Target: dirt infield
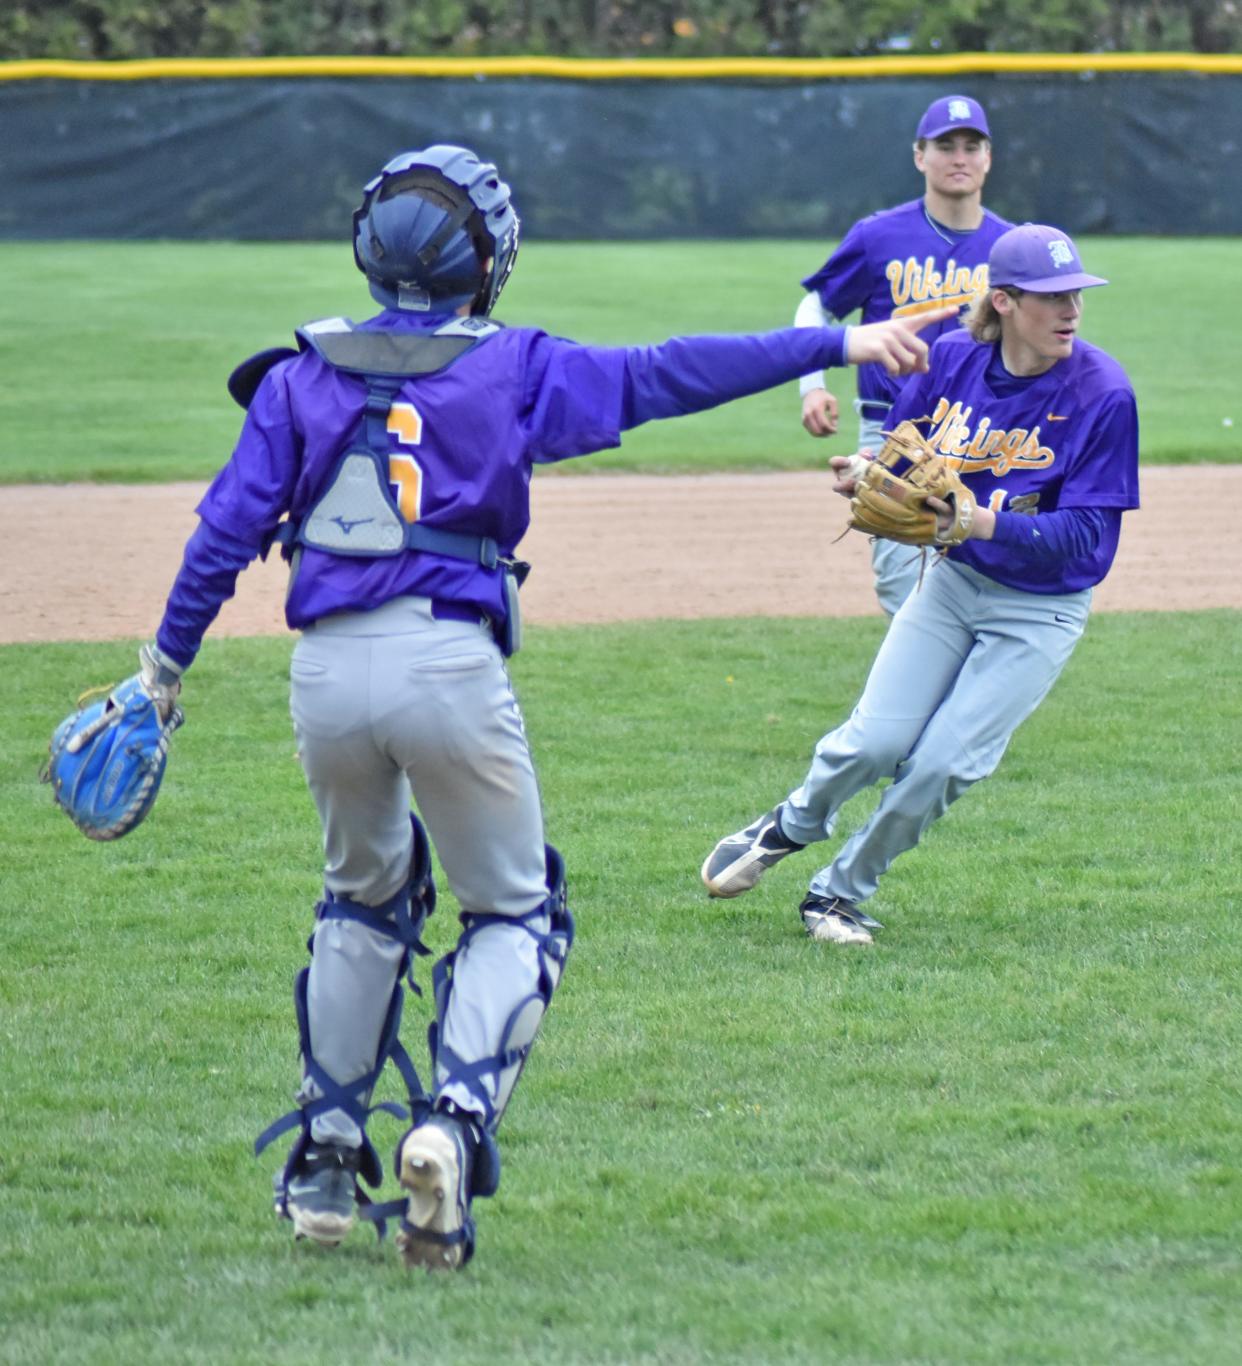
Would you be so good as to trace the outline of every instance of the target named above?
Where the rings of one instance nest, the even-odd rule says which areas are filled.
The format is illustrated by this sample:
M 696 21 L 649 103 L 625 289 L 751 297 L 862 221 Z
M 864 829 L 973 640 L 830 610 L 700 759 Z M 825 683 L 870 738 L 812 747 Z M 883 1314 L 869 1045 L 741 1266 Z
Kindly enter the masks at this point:
M 808 472 L 759 475 L 538 477 L 532 485 L 532 528 L 520 551 L 536 568 L 522 594 L 526 622 L 560 624 L 756 615 L 852 616 L 876 613 L 865 541 L 856 533 L 833 543 L 845 520 L 845 503 L 833 494 L 828 473 Z M 1 592 L 0 643 L 150 637 L 158 624 L 204 485 L 186 483 L 163 486 L 19 486 L 0 489 Z M 1117 563 L 1095 598 L 1097 611 L 1180 610 L 1242 606 L 1242 556 L 1234 512 L 1242 493 L 1242 465 L 1144 469 L 1142 510 L 1127 515 Z M 225 605 L 214 631 L 235 635 L 275 634 L 283 630 L 284 565 L 275 557 L 241 575 L 237 597 Z

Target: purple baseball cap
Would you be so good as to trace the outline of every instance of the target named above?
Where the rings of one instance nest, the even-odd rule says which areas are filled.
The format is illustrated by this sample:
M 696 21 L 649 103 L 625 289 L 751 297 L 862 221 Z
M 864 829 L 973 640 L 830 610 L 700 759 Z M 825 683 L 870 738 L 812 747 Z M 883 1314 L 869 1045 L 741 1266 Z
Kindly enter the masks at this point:
M 974 130 L 990 138 L 990 133 L 985 112 L 978 102 L 964 95 L 949 95 L 934 101 L 927 109 L 919 123 L 916 136 L 920 139 L 932 139 L 959 129 Z
M 1108 280 L 1085 273 L 1076 246 L 1066 233 L 1052 226 L 1027 223 L 1009 230 L 994 242 L 988 260 L 989 286 L 994 287 L 1010 285 L 1032 292 L 1053 293 L 1077 290 L 1107 284 Z

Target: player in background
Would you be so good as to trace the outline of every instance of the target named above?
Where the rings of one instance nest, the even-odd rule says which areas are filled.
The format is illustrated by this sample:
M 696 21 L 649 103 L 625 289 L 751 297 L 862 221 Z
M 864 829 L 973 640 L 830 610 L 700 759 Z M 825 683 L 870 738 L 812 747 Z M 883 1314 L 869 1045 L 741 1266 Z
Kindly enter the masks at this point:
M 291 661 L 291 708 L 299 756 L 323 828 L 324 881 L 307 966 L 294 985 L 303 1069 L 295 1109 L 260 1136 L 259 1147 L 286 1131 L 296 1136 L 276 1186 L 276 1205 L 300 1236 L 335 1246 L 358 1216 L 400 1218 L 397 1245 L 408 1265 L 457 1269 L 474 1251 L 473 1197 L 494 1194 L 501 1169 L 495 1134 L 568 956 L 573 934 L 561 856 L 546 842 L 537 780 L 505 660 L 518 646 L 516 549 L 528 527 L 531 466 L 617 446 L 622 432 L 648 421 L 698 411 L 793 379 L 814 366 L 869 362 L 907 373 L 927 363 L 917 330 L 936 316 L 852 328 L 674 339 L 656 346 L 588 347 L 488 318 L 518 254 L 519 222 L 498 171 L 464 148 L 441 145 L 395 157 L 367 186 L 354 218 L 353 255 L 382 311 L 361 325 L 335 318 L 300 328 L 297 347 L 264 352 L 237 368 L 228 387 L 248 412 L 234 453 L 205 494 L 142 676 L 168 709 L 239 572 L 277 541 L 291 561 L 286 621 L 301 634 Z M 425 1093 L 398 1039 L 403 987 L 434 899 L 431 846 L 462 909 L 458 946 L 435 967 L 431 1083 Z M 368 1206 L 357 1180 L 379 1186 L 383 1167 L 366 1132 L 373 1088 L 389 1057 L 401 1068 L 411 1094 L 411 1126 L 399 1143 L 394 1168 L 405 1195 L 393 1206 Z
M 914 163 L 926 182 L 923 197 L 867 217 L 854 225 L 822 267 L 801 282 L 808 292 L 794 314 L 797 326 L 824 326 L 860 310 L 864 324 L 891 317 L 910 318 L 946 303 L 965 310 L 987 285 L 987 256 L 995 240 L 1011 225 L 982 206 L 983 187 L 991 165 L 991 143 L 986 113 L 978 102 L 960 94 L 934 100 L 920 120 L 913 149 Z M 871 543 L 876 593 L 883 610 L 891 617 L 917 582 L 923 556 L 917 548 L 878 539 Z M 863 365 L 857 376 L 860 452 L 878 451 L 900 384 L 877 366 Z M 811 373 L 801 378 L 802 426 L 815 438 L 835 435 L 839 424 L 838 399 L 825 387 L 822 373 Z M 929 339 L 958 325 L 953 318 L 922 334 Z
M 766 870 L 795 851 L 832 836 L 837 811 L 854 793 L 891 777 L 872 816 L 847 841 L 831 862 L 813 875 L 799 912 L 811 938 L 846 945 L 870 944 L 878 922 L 864 910 L 882 875 L 966 789 L 995 770 L 1013 733 L 1051 689 L 1084 630 L 1094 586 L 1106 576 L 1116 553 L 1123 511 L 1138 506 L 1138 426 L 1134 391 L 1118 362 L 1078 337 L 1084 290 L 1107 282 L 1084 272 L 1072 240 L 1053 227 L 1027 224 L 1001 235 L 989 255 L 991 285 L 960 328 L 934 342 L 928 372 L 909 379 L 893 408 L 892 425 L 908 420 L 927 424 L 926 437 L 936 452 L 957 460 L 960 476 L 978 502 L 971 537 L 929 567 L 922 586 L 894 616 L 852 716 L 818 742 L 804 781 L 776 808 L 717 845 L 703 865 L 702 878 L 712 896 L 733 897 L 752 889 Z M 852 495 L 851 457 L 835 457 L 839 494 Z M 935 499 L 943 531 L 952 523 L 950 506 Z

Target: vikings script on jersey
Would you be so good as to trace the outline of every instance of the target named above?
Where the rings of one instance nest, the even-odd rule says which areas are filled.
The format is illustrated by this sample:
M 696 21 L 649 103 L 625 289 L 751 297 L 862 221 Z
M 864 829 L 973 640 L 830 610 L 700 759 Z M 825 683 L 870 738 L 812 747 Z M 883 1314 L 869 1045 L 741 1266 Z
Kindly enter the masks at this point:
M 987 261 L 992 245 L 1011 225 L 985 208 L 980 226 L 969 232 L 956 232 L 929 218 L 921 198 L 864 218 L 853 226 L 823 266 L 801 282 L 805 290 L 818 293 L 825 311 L 841 319 L 860 309 L 862 324 L 893 317 L 911 317 L 947 302 L 966 307 L 987 284 Z M 891 377 L 878 365 L 863 365 L 858 370 L 858 394 L 862 400 L 888 405 L 896 399 L 903 381 Z M 927 328 L 922 334 L 929 342 L 957 325 L 951 321 Z
M 1012 376 L 1004 369 L 998 344 L 979 344 L 961 328 L 940 338 L 933 346 L 928 373 L 911 377 L 886 421 L 891 430 L 908 418 L 919 423 L 933 449 L 953 459 L 978 502 L 997 512 L 1047 513 L 1063 508 L 1128 509 L 1138 507 L 1137 412 L 1133 391 L 1121 366 L 1098 348 L 1078 339 L 1070 356 L 1032 379 Z M 1117 543 L 1110 537 L 1091 554 L 1048 569 L 1035 592 L 1071 592 L 1098 583 L 1109 570 Z M 970 540 L 948 553 L 1002 583 L 1031 588 L 1031 566 L 1014 563 L 1006 547 L 996 541 Z M 1048 427 L 1030 421 L 1032 410 L 1043 414 Z
M 988 274 L 986 263 L 971 267 L 959 265 L 952 256 L 939 270 L 935 258 L 930 256 L 921 261 L 911 256 L 902 261 L 892 259 L 885 268 L 885 276 L 890 285 L 893 307 L 891 317 L 906 317 L 951 303 L 965 308 L 987 288 Z
M 1039 424 L 1029 429 L 1019 426 L 1009 429 L 995 428 L 990 417 L 984 416 L 972 427 L 973 408 L 942 396 L 937 402 L 926 439 L 941 454 L 957 458 L 962 472 L 989 468 L 1001 476 L 1014 467 L 1039 468 L 1053 463 L 1055 456 L 1051 447 L 1041 444 Z

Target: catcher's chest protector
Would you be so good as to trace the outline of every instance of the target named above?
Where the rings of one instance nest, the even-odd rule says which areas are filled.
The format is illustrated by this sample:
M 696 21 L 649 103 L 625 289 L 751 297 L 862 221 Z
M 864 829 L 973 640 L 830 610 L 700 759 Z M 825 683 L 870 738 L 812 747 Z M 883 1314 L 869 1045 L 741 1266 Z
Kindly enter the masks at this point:
M 329 477 L 302 519 L 282 521 L 262 553 L 265 557 L 274 542 L 281 545 L 284 557 L 292 562 L 291 580 L 300 567 L 300 548 L 304 546 L 342 556 L 391 557 L 412 549 L 474 563 L 502 575 L 507 611 L 496 633 L 498 646 L 507 657 L 520 648 L 520 615 L 517 592 L 530 566 L 503 556 L 495 539 L 406 521 L 401 515 L 389 483 L 388 418 L 394 399 L 407 379 L 438 373 L 497 334 L 503 325 L 485 317 L 454 318 L 429 334 L 357 330 L 347 318 L 335 318 L 305 325 L 296 332 L 300 350 L 313 349 L 330 367 L 363 380 L 367 393 L 362 419 Z M 261 352 L 238 367 L 229 378 L 229 392 L 242 407 L 248 407 L 263 377 L 272 366 L 299 353 L 290 347 Z
M 356 330 L 348 319 L 336 318 L 305 325 L 296 333 L 301 349 L 312 349 L 332 368 L 356 376 L 366 384 L 367 394 L 362 419 L 344 453 L 304 517 L 297 524 L 283 523 L 275 538 L 289 555 L 297 544 L 343 556 L 395 556 L 408 549 L 424 550 L 495 567 L 498 551 L 492 539 L 440 531 L 404 521 L 389 484 L 388 415 L 397 394 L 406 380 L 439 372 L 497 333 L 501 325 L 482 318 L 455 318 L 431 334 Z M 287 349 L 256 356 L 235 371 L 229 387 L 235 398 L 252 397 L 262 375 L 275 361 L 297 353 Z

